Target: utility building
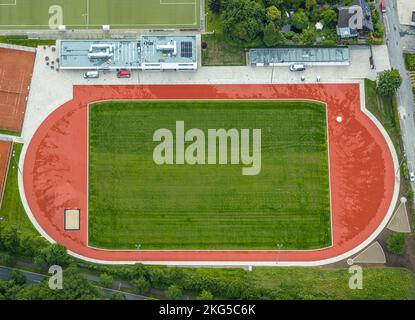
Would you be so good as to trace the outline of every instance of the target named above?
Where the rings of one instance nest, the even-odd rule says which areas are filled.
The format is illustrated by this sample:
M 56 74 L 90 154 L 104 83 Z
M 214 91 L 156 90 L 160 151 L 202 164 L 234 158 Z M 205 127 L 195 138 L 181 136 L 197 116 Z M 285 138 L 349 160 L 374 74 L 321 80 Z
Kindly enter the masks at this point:
M 99 40 L 95 41 L 87 40 L 61 40 L 59 44 L 60 69 L 65 70 L 114 70 L 119 69 L 142 70 L 197 70 L 197 59 L 196 36 L 143 36 L 138 40 Z

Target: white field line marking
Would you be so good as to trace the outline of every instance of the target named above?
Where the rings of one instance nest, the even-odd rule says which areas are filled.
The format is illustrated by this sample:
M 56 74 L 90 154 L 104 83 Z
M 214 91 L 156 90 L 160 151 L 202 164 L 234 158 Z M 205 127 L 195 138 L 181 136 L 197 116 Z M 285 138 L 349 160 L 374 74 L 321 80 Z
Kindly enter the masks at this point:
M 16 1 L 17 3 L 17 0 L 14 0 L 15 1 L 11 3 L 0 3 L 0 6 L 15 6 L 17 5 Z M 13 1 L 13 0 L 9 0 L 9 1 Z
M 115 101 L 119 102 L 126 101 L 152 102 L 156 101 L 161 102 L 165 102 L 195 101 L 195 99 L 137 99 L 107 99 L 105 100 L 99 100 L 91 102 L 87 105 L 88 110 L 87 115 L 88 120 L 87 127 L 87 141 L 88 145 L 87 152 L 87 202 L 87 222 L 89 219 L 89 145 L 89 114 L 91 105 L 104 102 L 110 102 Z M 205 252 L 212 252 L 231 251 L 264 252 L 274 251 L 278 252 L 282 250 L 264 249 L 220 249 L 216 250 L 202 249 L 152 249 L 145 250 L 141 249 L 137 250 L 133 249 L 110 249 L 94 247 L 89 245 L 89 233 L 88 222 L 87 223 L 87 247 L 94 249 L 105 251 L 129 251 L 144 252 L 148 251 L 175 252 L 179 251 L 188 252 L 196 251 Z M 305 101 L 323 104 L 326 110 L 326 117 L 328 117 L 328 106 L 326 102 L 310 99 L 240 99 L 240 101 L 265 102 L 278 102 L 291 101 L 300 102 Z M 316 249 L 290 249 L 284 251 L 297 252 L 319 251 L 328 249 L 334 247 L 333 236 L 333 230 L 331 229 L 331 244 L 328 246 Z M 216 101 L 235 101 L 239 99 L 202 99 L 203 102 Z M 333 227 L 332 222 L 331 198 L 331 184 L 329 183 L 330 209 L 330 217 L 331 227 Z M 327 152 L 329 157 L 329 142 Z M 328 131 L 328 121 L 326 127 Z M 327 138 L 329 141 L 329 136 L 327 134 Z M 328 164 L 330 170 L 330 161 Z M 329 177 L 329 182 L 330 182 L 330 175 Z

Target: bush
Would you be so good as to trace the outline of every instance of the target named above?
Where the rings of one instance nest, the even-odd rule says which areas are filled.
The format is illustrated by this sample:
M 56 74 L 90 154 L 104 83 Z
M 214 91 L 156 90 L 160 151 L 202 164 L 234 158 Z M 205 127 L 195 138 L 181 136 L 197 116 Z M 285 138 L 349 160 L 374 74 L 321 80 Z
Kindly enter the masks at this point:
M 396 255 L 400 255 L 404 253 L 405 249 L 406 239 L 406 235 L 403 233 L 392 233 L 389 237 L 387 241 L 387 248 L 389 252 Z
M 114 293 L 111 297 L 111 300 L 126 300 L 126 296 L 124 294 L 120 292 L 118 292 Z
M 209 3 L 209 8 L 211 12 L 216 14 L 219 13 L 219 12 L 221 8 L 221 1 L 219 0 L 210 0 Z
M 205 300 L 203 301 L 209 300 L 213 300 L 213 296 L 212 293 L 206 290 L 203 290 L 199 296 L 196 298 L 199 300 Z
M 58 265 L 64 268 L 70 264 L 73 259 L 69 256 L 65 247 L 59 244 L 52 244 L 42 249 L 36 256 L 34 260 L 36 265 L 40 267 L 44 267 L 54 265 Z
M 6 224 L 2 224 L 1 226 L 0 224 L 0 250 L 3 250 L 13 254 L 17 253 L 20 243 L 20 239 L 17 232 L 17 229 Z
M 387 70 L 382 72 L 379 76 L 377 84 L 377 89 L 380 94 L 384 96 L 393 96 L 402 84 L 402 78 L 398 70 L 396 69 L 390 69 L 392 70 Z
M 15 265 L 15 257 L 10 254 L 6 252 L 0 252 L 0 265 L 6 266 L 10 267 Z
M 112 285 L 113 281 L 113 277 L 110 275 L 106 273 L 104 273 L 100 275 L 100 282 L 101 286 L 102 286 L 106 288 L 110 288 Z
M 415 54 L 405 54 L 405 56 L 406 68 L 410 71 L 415 71 Z
M 151 286 L 150 282 L 145 279 L 144 277 L 139 277 L 141 278 L 135 279 L 132 282 L 132 283 L 136 290 L 139 294 L 145 294 L 149 292 L 151 287 Z
M 8 280 L 13 282 L 17 285 L 24 285 L 26 282 L 26 277 L 19 271 L 14 269 L 9 273 Z
M 167 298 L 171 300 L 180 300 L 182 297 L 182 292 L 181 288 L 176 285 L 172 285 L 167 289 L 166 294 Z

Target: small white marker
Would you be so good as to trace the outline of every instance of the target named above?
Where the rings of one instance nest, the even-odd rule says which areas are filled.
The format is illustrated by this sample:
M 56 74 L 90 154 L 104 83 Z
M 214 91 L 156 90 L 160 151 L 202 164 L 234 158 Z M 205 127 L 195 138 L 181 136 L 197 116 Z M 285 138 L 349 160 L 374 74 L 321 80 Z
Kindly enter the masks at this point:
M 343 119 L 341 116 L 338 116 L 336 119 L 337 122 L 340 123 L 344 120 Z

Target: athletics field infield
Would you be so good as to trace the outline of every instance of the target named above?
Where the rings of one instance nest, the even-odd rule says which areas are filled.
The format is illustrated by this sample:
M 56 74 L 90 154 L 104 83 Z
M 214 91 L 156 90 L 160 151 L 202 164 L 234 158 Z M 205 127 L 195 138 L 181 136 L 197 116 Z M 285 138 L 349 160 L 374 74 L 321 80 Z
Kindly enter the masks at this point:
M 279 243 L 288 249 L 316 249 L 331 246 L 330 207 L 326 115 L 326 105 L 301 101 L 195 101 L 145 102 L 124 101 L 93 104 L 89 106 L 89 243 L 96 247 L 111 249 L 134 249 L 137 243 L 144 249 L 275 249 Z M 195 128 L 207 138 L 209 130 L 225 129 L 228 135 L 224 144 L 226 156 L 224 163 L 207 163 L 208 144 L 204 137 L 197 140 L 203 144 L 200 150 L 189 150 L 201 162 L 194 164 L 173 162 L 168 165 L 157 165 L 152 156 L 160 142 L 153 141 L 153 134 L 163 127 L 175 134 L 174 144 L 181 143 L 177 135 L 184 129 L 183 133 Z M 252 142 L 252 129 L 261 130 L 261 156 L 258 160 L 258 173 L 253 175 L 243 175 L 244 168 L 252 168 L 253 164 L 245 165 L 239 161 L 241 129 L 250 130 Z M 215 139 L 216 158 L 220 158 L 219 139 Z M 193 146 L 195 138 L 184 143 L 185 148 Z M 232 164 L 230 157 L 236 156 L 239 164 Z M 183 129 L 176 128 L 178 120 L 184 124 Z M 249 152 L 253 153 L 251 143 Z
M 41 234 L 51 241 L 57 241 L 65 245 L 73 255 L 90 261 L 109 263 L 131 263 L 138 262 L 170 264 L 228 264 L 275 265 L 276 261 L 281 265 L 321 265 L 342 260 L 361 250 L 374 240 L 390 219 L 398 197 L 399 186 L 394 173 L 398 166 L 394 149 L 384 130 L 364 108 L 360 84 L 308 84 L 304 85 L 158 85 L 128 86 L 75 86 L 73 99 L 55 110 L 43 123 L 22 152 L 21 163 L 23 174 L 19 182 L 24 205 L 29 216 Z M 176 166 L 150 167 L 150 162 L 141 164 L 151 176 L 129 169 L 140 159 L 148 159 L 153 142 L 139 150 L 140 141 L 149 141 L 142 134 L 164 127 L 174 131 L 174 123 L 179 116 L 191 128 L 198 127 L 203 130 L 211 127 L 248 125 L 249 129 L 261 127 L 264 148 L 261 174 L 252 177 L 252 197 L 234 211 L 232 197 L 249 188 L 242 184 L 241 166 L 234 166 L 221 176 L 210 177 L 202 166 L 193 167 L 204 183 L 195 184 L 195 175 L 186 176 L 189 186 L 183 184 L 185 193 L 192 191 L 202 196 L 190 196 L 180 202 L 175 189 L 163 202 L 162 194 L 154 194 L 180 177 L 184 171 L 172 172 Z M 217 227 L 223 237 L 195 234 L 190 232 L 199 222 L 202 227 Z M 301 205 L 309 209 L 314 198 L 321 224 L 302 223 L 298 217 L 312 222 L 316 212 L 301 212 Z M 193 209 L 202 206 L 217 214 L 198 222 Z M 163 223 L 170 229 L 174 220 L 167 216 L 169 211 L 179 223 L 174 233 L 163 232 Z M 237 110 L 238 117 L 232 111 L 233 103 L 244 101 L 246 110 Z M 225 188 L 216 186 L 217 182 L 224 184 L 231 197 L 226 199 L 216 191 Z M 269 114 L 258 119 L 251 114 L 259 108 L 265 108 Z M 310 185 L 299 185 L 300 179 L 289 173 L 297 170 Z M 324 236 L 328 231 L 328 205 L 331 213 L 331 237 Z M 319 188 L 317 196 L 306 198 L 312 187 Z M 129 212 L 129 204 L 133 204 L 133 212 L 146 212 L 137 218 Z M 155 179 L 158 170 L 165 171 L 166 180 Z M 234 178 L 240 185 L 235 187 L 223 183 Z M 283 150 L 281 158 L 271 158 L 279 147 Z M 225 208 L 225 219 L 221 222 L 218 209 Z M 291 186 L 293 193 L 275 192 Z M 181 210 L 190 209 L 192 215 L 184 217 Z M 212 111 L 199 118 L 204 107 Z M 267 223 L 261 224 L 260 215 L 264 212 Z M 294 207 L 294 215 L 281 214 Z M 103 113 L 90 115 L 91 107 Z M 99 119 L 107 124 L 96 125 L 93 119 Z M 117 154 L 116 161 L 107 161 L 113 154 Z M 210 192 L 200 193 L 204 185 Z M 147 183 L 137 186 L 139 178 Z M 277 118 L 273 114 L 285 109 Z M 125 144 L 115 136 L 124 137 Z M 231 170 L 239 173 L 232 178 Z M 214 207 L 222 200 L 222 207 Z M 270 189 L 276 194 L 265 194 Z M 264 182 L 255 183 L 256 177 Z M 287 175 L 294 178 L 284 180 Z M 290 232 L 290 238 L 283 233 Z M 106 158 L 105 149 L 110 153 Z M 268 104 L 273 106 L 271 113 Z
M 163 28 L 186 28 L 197 29 L 200 25 L 200 4 L 199 0 L 101 0 L 4 0 L 0 0 L 0 29 L 47 29 L 53 26 L 64 25 L 68 28 L 93 29 L 100 28 L 104 25 L 109 25 L 113 28 Z

